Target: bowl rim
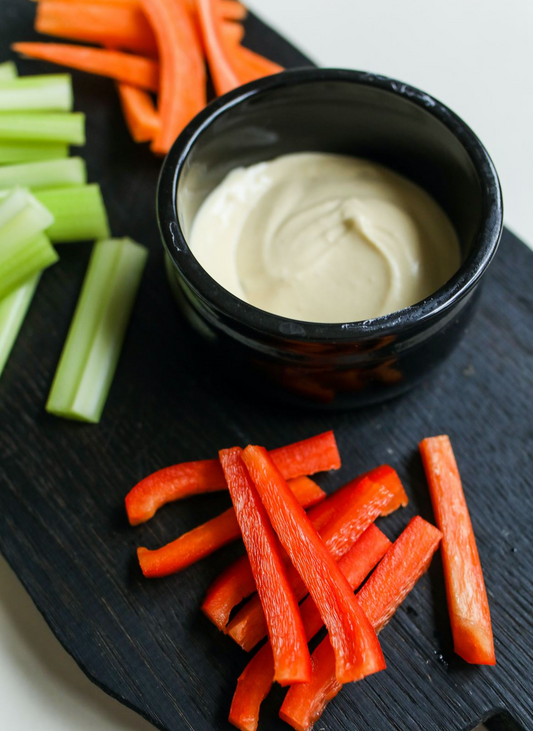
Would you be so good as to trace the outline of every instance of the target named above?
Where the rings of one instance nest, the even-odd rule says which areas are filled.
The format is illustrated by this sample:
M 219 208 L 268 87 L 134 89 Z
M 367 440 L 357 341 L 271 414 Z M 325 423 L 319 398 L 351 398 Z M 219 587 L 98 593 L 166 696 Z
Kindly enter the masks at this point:
M 470 127 L 448 107 L 425 92 L 398 80 L 369 72 L 343 69 L 304 67 L 262 78 L 240 87 L 216 99 L 204 108 L 185 128 L 176 140 L 164 161 L 159 178 L 156 205 L 159 228 L 167 252 L 189 286 L 204 302 L 214 307 L 221 314 L 267 336 L 289 336 L 294 340 L 311 340 L 315 342 L 345 341 L 393 335 L 404 329 L 423 324 L 451 308 L 471 292 L 479 282 L 497 251 L 503 228 L 503 204 L 500 182 L 494 165 L 486 149 Z M 344 323 L 318 323 L 284 317 L 263 310 L 238 298 L 213 279 L 194 257 L 179 223 L 177 208 L 177 191 L 179 179 L 190 151 L 203 132 L 220 116 L 253 96 L 284 87 L 327 80 L 348 82 L 370 86 L 401 97 L 422 108 L 445 125 L 462 145 L 470 158 L 480 183 L 481 193 L 481 224 L 476 234 L 471 251 L 454 276 L 433 294 L 406 308 L 376 318 Z

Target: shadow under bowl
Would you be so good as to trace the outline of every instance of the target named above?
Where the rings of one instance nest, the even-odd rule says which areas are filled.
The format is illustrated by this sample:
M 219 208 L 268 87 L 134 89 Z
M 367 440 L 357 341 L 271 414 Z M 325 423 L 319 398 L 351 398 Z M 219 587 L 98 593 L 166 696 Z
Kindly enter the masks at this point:
M 285 72 L 253 82 L 217 99 L 193 119 L 174 144 L 162 167 L 157 197 L 158 220 L 165 250 L 169 280 L 182 313 L 215 353 L 217 368 L 227 367 L 227 373 L 265 393 L 295 403 L 333 408 L 357 407 L 396 396 L 416 384 L 447 357 L 458 342 L 475 309 L 482 279 L 497 249 L 503 227 L 503 206 L 498 175 L 486 150 L 470 128 L 448 108 L 424 92 L 393 79 L 357 71 L 309 68 Z M 441 289 L 422 301 L 392 314 L 364 321 L 329 324 L 307 322 L 281 317 L 258 309 L 229 293 L 199 265 L 186 241 L 199 206 L 230 170 L 290 153 L 307 151 L 324 152 L 364 157 L 382 164 L 413 180 L 434 197 L 448 215 L 458 235 L 462 253 L 462 267 Z

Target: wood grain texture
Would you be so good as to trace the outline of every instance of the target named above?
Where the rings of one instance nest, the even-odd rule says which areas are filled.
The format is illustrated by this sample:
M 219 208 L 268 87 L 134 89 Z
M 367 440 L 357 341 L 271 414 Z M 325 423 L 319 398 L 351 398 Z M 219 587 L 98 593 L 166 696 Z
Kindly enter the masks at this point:
M 508 231 L 487 278 L 479 312 L 459 348 L 441 370 L 417 390 L 396 401 L 355 413 L 313 413 L 258 401 L 252 393 L 229 391 L 179 316 L 164 280 L 163 257 L 154 216 L 154 193 L 160 164 L 144 146 L 134 145 L 128 137 L 112 82 L 74 73 L 76 107 L 88 113 L 86 156 L 91 180 L 101 182 L 115 235 L 130 235 L 150 247 L 151 254 L 110 395 L 100 426 L 69 423 L 45 414 L 44 406 L 82 281 L 90 249 L 88 245 L 62 247 L 60 263 L 46 272 L 0 384 L 0 548 L 64 647 L 98 685 L 166 731 L 230 729 L 226 719 L 236 679 L 246 662 L 246 655 L 201 616 L 198 608 L 209 583 L 240 549 L 233 545 L 177 576 L 158 581 L 143 580 L 135 558 L 136 545 L 158 546 L 228 506 L 228 495 L 210 495 L 165 507 L 152 521 L 135 529 L 127 525 L 122 500 L 130 487 L 149 472 L 178 461 L 213 457 L 219 448 L 252 442 L 274 447 L 332 427 L 336 431 L 343 460 L 342 470 L 319 480 L 326 489 L 334 489 L 358 473 L 387 461 L 398 469 L 410 493 L 410 507 L 379 523 L 393 539 L 416 513 L 433 520 L 417 444 L 422 437 L 447 432 L 452 438 L 472 515 L 492 609 L 498 664 L 495 669 L 470 667 L 453 655 L 439 558 L 381 635 L 388 670 L 343 690 L 317 725 L 317 730 L 382 729 L 467 730 L 499 710 L 491 729 L 532 728 L 533 604 L 532 493 L 533 297 L 533 254 Z M 0 7 L 0 58 L 7 58 L 9 42 L 35 38 L 31 28 L 34 4 L 23 0 L 2 0 Z M 303 65 L 306 59 L 253 17 L 248 22 L 248 43 L 286 65 Z M 264 705 L 261 727 L 265 731 L 286 728 L 276 717 L 283 691 L 277 688 Z M 20 62 L 22 73 L 51 71 L 47 64 Z

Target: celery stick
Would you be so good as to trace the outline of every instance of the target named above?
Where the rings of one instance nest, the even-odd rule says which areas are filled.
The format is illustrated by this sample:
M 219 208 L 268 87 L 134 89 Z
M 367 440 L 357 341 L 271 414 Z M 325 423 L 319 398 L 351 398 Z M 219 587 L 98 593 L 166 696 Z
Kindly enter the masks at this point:
M 0 80 L 0 112 L 41 110 L 39 111 L 71 111 L 73 106 L 73 97 L 71 77 L 67 74 L 51 74 L 36 76 L 26 76 L 6 81 Z
M 23 248 L 24 253 L 20 252 L 17 257 L 13 257 L 11 261 L 6 263 L 0 252 L 0 298 L 4 298 L 18 287 L 31 276 L 55 263 L 59 258 L 46 234 L 42 233 L 25 243 Z
M 0 230 L 16 215 L 26 208 L 31 203 L 31 194 L 27 190 L 20 188 L 16 188 L 13 190 L 1 191 L 0 210 Z
M 64 186 L 82 185 L 86 183 L 87 178 L 85 161 L 78 157 L 13 165 L 0 167 L 0 187 L 12 187 L 16 185 L 26 186 L 33 189 Z
M 43 190 L 35 193 L 35 197 L 51 212 L 55 220 L 46 232 L 53 243 L 63 243 L 107 238 L 110 234 L 106 211 L 99 186 L 95 184 Z
M 11 80 L 17 78 L 17 70 L 14 61 L 9 61 L 0 64 L 0 80 L 4 81 L 7 80 Z
M 0 141 L 0 165 L 8 164 L 39 161 L 63 158 L 68 157 L 69 151 L 68 145 L 63 143 L 42 143 L 10 141 L 11 142 Z
M 7 296 L 0 301 L 0 375 L 1 375 L 21 327 L 41 276 L 40 273 L 34 275 Z
M 2 112 L 0 116 L 0 139 L 10 139 L 36 141 L 52 141 L 78 145 L 85 145 L 85 115 L 81 113 L 45 113 L 33 112 L 24 113 Z
M 58 260 L 57 254 L 43 231 L 53 223 L 53 217 L 45 207 L 26 191 L 16 190 L 0 203 L 0 300 L 9 294 L 31 276 Z
M 104 239 L 95 244 L 81 293 L 56 373 L 46 407 L 50 413 L 67 418 L 97 423 L 100 418 L 117 364 L 125 332 L 148 253 L 146 249 L 130 239 Z

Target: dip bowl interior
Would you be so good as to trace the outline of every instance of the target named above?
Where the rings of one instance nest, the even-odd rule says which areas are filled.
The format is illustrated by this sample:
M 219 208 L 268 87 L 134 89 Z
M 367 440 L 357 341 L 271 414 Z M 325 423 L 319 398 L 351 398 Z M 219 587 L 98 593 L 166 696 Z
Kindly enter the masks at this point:
M 476 136 L 453 112 L 427 94 L 395 80 L 362 72 L 311 68 L 286 72 L 251 83 L 215 101 L 192 121 L 177 140 L 163 164 L 158 191 L 158 220 L 167 256 L 167 271 L 172 288 L 182 312 L 208 345 L 219 350 L 220 358 L 240 380 L 251 375 L 250 382 L 262 390 L 299 403 L 333 408 L 361 406 L 395 396 L 416 384 L 447 356 L 459 340 L 475 309 L 481 279 L 496 251 L 502 231 L 503 213 L 500 185 L 492 161 Z M 462 266 L 442 288 L 424 300 L 397 312 L 365 321 L 329 324 L 304 322 L 267 313 L 235 297 L 215 281 L 200 265 L 186 244 L 196 212 L 207 196 L 234 167 L 247 166 L 289 153 L 310 151 L 335 153 L 366 158 L 381 163 L 418 183 L 438 201 L 453 223 L 461 245 Z

